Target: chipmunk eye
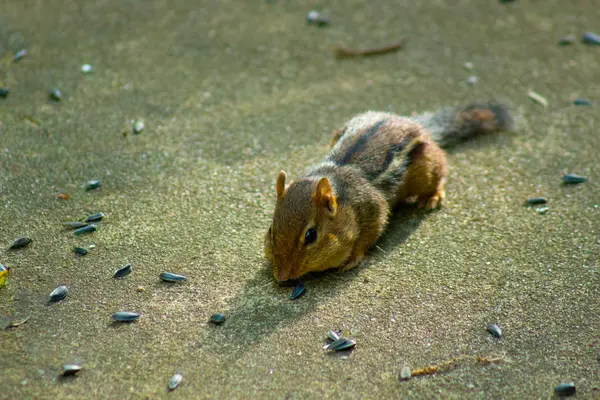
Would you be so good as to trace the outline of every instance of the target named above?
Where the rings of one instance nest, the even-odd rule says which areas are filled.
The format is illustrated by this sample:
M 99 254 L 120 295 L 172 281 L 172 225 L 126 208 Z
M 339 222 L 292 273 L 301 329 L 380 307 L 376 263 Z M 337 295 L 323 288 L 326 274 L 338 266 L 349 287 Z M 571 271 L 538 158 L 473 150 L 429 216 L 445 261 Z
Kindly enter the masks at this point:
M 316 241 L 317 237 L 317 233 L 315 229 L 313 228 L 311 228 L 307 230 L 305 234 L 304 244 L 307 245 L 308 245 Z

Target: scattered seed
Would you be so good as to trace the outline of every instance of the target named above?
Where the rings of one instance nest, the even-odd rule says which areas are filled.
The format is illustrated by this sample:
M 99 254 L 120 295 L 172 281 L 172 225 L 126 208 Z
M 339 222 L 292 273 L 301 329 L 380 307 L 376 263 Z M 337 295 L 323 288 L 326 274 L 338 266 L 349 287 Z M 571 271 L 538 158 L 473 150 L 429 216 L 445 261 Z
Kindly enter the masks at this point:
M 88 190 L 93 190 L 99 188 L 101 185 L 101 181 L 99 180 L 89 180 L 85 185 L 85 189 Z
M 143 130 L 145 126 L 143 121 L 139 120 L 135 122 L 133 126 L 133 133 L 136 134 L 140 134 Z
M 88 73 L 92 71 L 93 69 L 92 65 L 88 64 L 83 64 L 81 67 L 81 71 L 84 73 Z
M 406 366 L 403 366 L 400 372 L 399 378 L 401 379 L 399 380 L 407 380 L 411 378 L 411 376 L 412 376 L 410 367 Z
M 593 104 L 591 100 L 585 99 L 575 99 L 573 102 L 574 105 L 581 106 L 590 106 Z
M 67 364 L 63 366 L 63 376 L 70 376 L 74 375 L 80 371 L 82 370 L 82 369 L 81 365 L 75 364 Z
M 140 314 L 135 312 L 131 312 L 121 311 L 113 314 L 112 318 L 116 321 L 121 322 L 131 322 L 136 320 L 142 315 Z
M 526 204 L 532 205 L 545 204 L 547 201 L 548 200 L 544 197 L 536 197 L 534 198 L 530 198 L 526 200 Z
M 52 100 L 56 101 L 60 101 L 62 98 L 62 94 L 59 89 L 55 88 L 54 88 L 49 91 L 49 95 Z
M 478 80 L 478 77 L 476 76 L 471 76 L 467 78 L 467 83 L 471 85 L 473 85 L 477 84 Z
M 404 38 L 399 42 L 391 45 L 380 47 L 375 48 L 359 49 L 353 49 L 341 47 L 337 47 L 333 49 L 335 56 L 339 58 L 348 58 L 369 56 L 385 54 L 397 51 L 402 48 L 405 44 L 408 39 Z
M 171 391 L 177 388 L 178 386 L 181 382 L 183 377 L 182 377 L 181 373 L 178 372 L 170 378 L 168 382 L 168 386 Z
M 542 215 L 548 212 L 549 211 L 549 207 L 538 207 L 537 209 L 536 207 L 536 212 L 541 215 Z
M 562 178 L 563 182 L 566 184 L 576 184 L 585 182 L 587 179 L 585 177 L 573 174 L 565 174 Z
M 168 272 L 161 272 L 159 276 L 161 280 L 168 282 L 174 282 L 183 281 L 187 278 L 185 276 Z
M 332 341 L 333 342 L 334 342 L 340 339 L 340 334 L 338 331 L 332 330 L 333 331 L 329 331 L 327 335 L 327 339 Z
M 559 396 L 570 396 L 576 393 L 576 387 L 574 383 L 573 382 L 569 382 L 567 383 L 563 383 L 559 385 L 554 388 L 554 392 Z
M 0 98 L 5 98 L 7 97 L 9 93 L 9 89 L 6 87 L 0 87 Z
M 494 324 L 488 324 L 487 327 L 488 332 L 498 339 L 502 338 L 502 331 L 500 327 Z
M 74 247 L 73 250 L 76 254 L 82 255 L 86 255 L 88 254 L 88 250 L 84 248 L 78 247 Z
M 29 320 L 30 316 L 28 316 L 21 320 L 11 320 L 5 329 L 8 329 L 15 328 L 26 323 Z
M 91 233 L 97 230 L 97 225 L 95 224 L 90 224 L 83 227 L 76 229 L 74 232 L 75 235 L 78 236 Z
M 339 339 L 333 342 L 328 344 L 323 347 L 324 350 L 329 350 L 338 351 L 349 350 L 355 347 L 356 343 L 353 339 L 349 339 L 341 337 Z
M 105 214 L 101 212 L 88 216 L 85 220 L 85 222 L 93 222 L 102 220 L 105 215 Z
M 318 11 L 312 10 L 307 13 L 306 20 L 307 24 L 309 24 L 309 25 L 317 22 L 320 17 L 320 13 Z
M 84 227 L 90 224 L 78 221 L 70 221 L 68 222 L 64 222 L 63 225 L 66 228 L 75 229 Z
M 467 70 L 471 70 L 475 67 L 474 66 L 472 62 L 466 62 L 465 61 L 464 66 Z
M 27 247 L 31 242 L 32 244 L 32 239 L 28 237 L 23 237 L 17 239 L 13 242 L 9 248 L 9 250 L 13 250 L 22 248 Z
M 23 58 L 28 55 L 28 51 L 26 49 L 22 49 L 22 50 L 17 51 L 13 57 L 13 61 L 17 62 L 21 60 Z
M 531 90 L 529 90 L 528 93 L 529 98 L 533 100 L 535 102 L 545 107 L 549 106 L 548 105 L 548 101 L 542 96 L 535 92 Z
M 119 278 L 124 277 L 131 273 L 132 269 L 132 268 L 131 264 L 127 264 L 122 267 L 115 270 L 113 277 L 115 278 Z
M 71 197 L 67 194 L 62 193 L 57 196 L 59 199 L 66 200 L 67 200 Z
M 559 40 L 559 45 L 564 46 L 570 45 L 574 43 L 576 41 L 576 37 L 573 35 L 567 35 Z
M 219 325 L 220 325 L 225 322 L 225 316 L 221 313 L 216 313 L 211 316 L 209 321 L 214 324 Z
M 600 45 L 600 36 L 592 32 L 585 32 L 583 36 L 582 40 L 584 44 L 591 45 Z
M 145 291 L 145 288 L 143 286 L 139 286 L 136 288 L 136 292 L 141 293 Z
M 299 282 L 294 288 L 292 292 L 289 297 L 292 300 L 294 300 L 298 298 L 304 294 L 305 292 L 305 286 L 304 282 Z
M 50 293 L 49 297 L 51 302 L 55 302 L 59 301 L 63 299 L 67 296 L 68 290 L 66 286 L 59 286 Z
M 7 280 L 9 276 L 9 274 L 10 268 L 3 266 L 5 265 L 0 264 L 0 288 L 6 285 Z

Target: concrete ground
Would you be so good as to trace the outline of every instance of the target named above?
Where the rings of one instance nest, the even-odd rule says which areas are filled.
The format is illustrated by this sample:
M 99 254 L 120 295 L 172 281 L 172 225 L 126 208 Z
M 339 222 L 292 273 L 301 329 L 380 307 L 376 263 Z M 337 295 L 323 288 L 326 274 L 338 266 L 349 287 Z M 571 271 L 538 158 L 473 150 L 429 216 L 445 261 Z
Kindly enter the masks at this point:
M 574 381 L 579 398 L 600 398 L 600 184 L 598 114 L 600 103 L 600 48 L 581 44 L 582 32 L 600 30 L 600 14 L 594 2 L 465 0 L 457 1 L 203 1 L 182 0 L 64 1 L 5 0 L 0 15 L 0 77 L 11 92 L 0 103 L 0 261 L 11 268 L 8 285 L 0 289 L 0 327 L 29 316 L 22 326 L 0 331 L 0 399 L 165 398 L 507 398 L 550 398 L 557 383 Z M 507 103 L 518 121 L 516 131 L 478 139 L 450 150 L 447 201 L 440 211 L 425 215 L 410 208 L 401 210 L 389 230 L 359 269 L 346 273 L 328 273 L 307 282 L 306 296 L 290 302 L 290 288 L 277 285 L 262 257 L 262 237 L 270 222 L 275 198 L 274 179 L 281 168 L 296 177 L 325 154 L 332 130 L 356 113 L 372 108 L 408 114 L 492 97 Z M 365 59 L 335 60 L 332 46 L 369 47 L 392 43 L 408 36 L 407 47 L 396 53 Z M 336 327 L 357 341 L 356 350 L 345 356 L 324 354 L 322 347 L 326 333 Z M 97 233 L 77 238 L 60 224 L 100 211 L 108 214 Z M 402 365 L 417 369 L 456 360 L 436 374 L 398 381 Z M 305 16 L 310 9 L 320 9 L 332 20 L 329 27 L 307 26 Z M 121 309 L 144 314 L 135 324 L 113 324 L 110 316 Z M 543 215 L 523 205 L 525 198 L 547 196 L 549 211 Z M 70 289 L 67 299 L 48 306 L 47 295 L 61 283 Z M 84 369 L 76 378 L 58 378 L 64 363 L 81 363 Z M 186 282 L 163 284 L 157 277 L 162 270 L 186 274 Z M 33 244 L 19 251 L 4 250 L 16 237 L 31 236 Z M 587 176 L 587 183 L 563 186 L 561 176 L 568 172 Z M 132 274 L 121 280 L 112 279 L 113 270 L 126 263 L 134 265 Z M 184 375 L 179 389 L 167 394 L 167 380 L 178 370 Z M 222 327 L 206 324 L 211 314 L 221 311 L 228 319 Z M 496 340 L 485 329 L 490 322 L 503 328 L 504 339 Z M 526 96 L 529 88 L 547 98 L 547 108 Z M 89 179 L 102 179 L 102 188 L 86 192 L 82 187 Z M 132 136 L 130 120 L 144 120 L 145 130 Z M 571 33 L 578 37 L 574 45 L 559 47 L 558 40 Z M 64 94 L 60 103 L 49 100 L 48 91 L 56 86 Z M 95 245 L 87 256 L 75 256 L 71 247 Z M 30 54 L 18 62 L 11 61 L 11 53 L 25 47 Z M 592 107 L 571 105 L 579 97 L 593 100 Z M 85 62 L 95 69 L 87 75 L 79 70 Z M 470 75 L 479 77 L 475 86 L 466 83 Z M 495 361 L 488 364 L 476 361 L 476 355 Z

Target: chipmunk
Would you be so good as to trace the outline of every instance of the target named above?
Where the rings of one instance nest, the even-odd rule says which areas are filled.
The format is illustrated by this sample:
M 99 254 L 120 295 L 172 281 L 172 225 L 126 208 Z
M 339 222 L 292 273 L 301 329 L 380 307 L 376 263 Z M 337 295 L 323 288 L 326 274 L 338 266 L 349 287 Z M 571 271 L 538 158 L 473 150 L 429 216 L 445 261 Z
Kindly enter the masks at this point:
M 370 111 L 353 117 L 341 129 L 335 130 L 330 151 L 323 161 L 311 167 L 305 176 L 286 184 L 286 174 L 281 170 L 276 182 L 277 199 L 272 222 L 265 236 L 264 247 L 266 258 L 272 265 L 275 278 L 279 281 L 296 279 L 309 272 L 338 268 L 349 270 L 360 264 L 369 248 L 377 241 L 386 227 L 391 210 L 401 203 L 417 203 L 428 210 L 438 208 L 445 197 L 444 187 L 447 170 L 445 153 L 442 148 L 476 135 L 510 129 L 513 120 L 504 105 L 493 103 L 482 103 L 460 108 L 447 107 L 437 111 L 409 118 L 390 113 Z

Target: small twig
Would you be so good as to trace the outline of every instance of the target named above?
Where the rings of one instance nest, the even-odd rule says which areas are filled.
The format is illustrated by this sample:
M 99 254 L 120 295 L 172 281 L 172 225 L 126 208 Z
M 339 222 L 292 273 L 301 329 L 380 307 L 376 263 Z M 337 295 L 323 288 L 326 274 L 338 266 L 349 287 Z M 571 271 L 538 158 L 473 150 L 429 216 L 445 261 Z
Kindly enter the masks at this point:
M 332 50 L 337 58 L 347 58 L 362 57 L 385 54 L 389 53 L 394 52 L 400 49 L 406 44 L 407 38 L 403 38 L 397 43 L 381 47 L 374 48 L 358 49 L 353 49 L 342 47 L 336 47 L 332 49 Z
M 448 368 L 457 362 L 467 359 L 473 359 L 478 362 L 484 364 L 489 364 L 493 363 L 502 362 L 506 360 L 502 357 L 497 357 L 493 358 L 482 356 L 461 355 L 440 363 L 427 366 L 423 368 L 411 370 L 411 376 L 431 375 L 441 370 Z

